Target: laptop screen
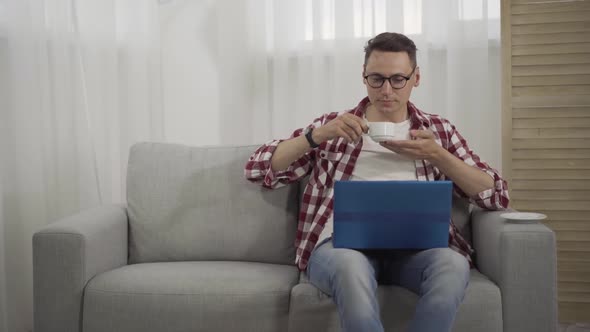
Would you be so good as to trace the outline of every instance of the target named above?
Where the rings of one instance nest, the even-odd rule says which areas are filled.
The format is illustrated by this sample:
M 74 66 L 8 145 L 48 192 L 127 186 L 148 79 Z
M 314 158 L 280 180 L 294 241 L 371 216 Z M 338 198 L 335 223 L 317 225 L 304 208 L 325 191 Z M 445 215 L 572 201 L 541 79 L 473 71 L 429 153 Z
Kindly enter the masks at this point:
M 452 201 L 452 182 L 448 181 L 336 181 L 334 191 L 334 230 L 333 239 L 334 247 L 366 249 L 422 249 L 448 246 L 448 235 Z

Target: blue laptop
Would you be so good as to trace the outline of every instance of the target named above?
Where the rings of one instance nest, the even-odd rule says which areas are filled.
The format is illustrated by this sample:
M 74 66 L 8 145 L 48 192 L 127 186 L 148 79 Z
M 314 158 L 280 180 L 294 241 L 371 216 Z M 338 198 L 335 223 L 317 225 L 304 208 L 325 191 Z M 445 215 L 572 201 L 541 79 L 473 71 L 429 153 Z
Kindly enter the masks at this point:
M 368 249 L 425 249 L 443 247 L 448 247 L 449 225 L 451 216 L 452 194 L 452 181 L 336 181 L 334 189 L 334 219 L 333 244 L 335 248 Z

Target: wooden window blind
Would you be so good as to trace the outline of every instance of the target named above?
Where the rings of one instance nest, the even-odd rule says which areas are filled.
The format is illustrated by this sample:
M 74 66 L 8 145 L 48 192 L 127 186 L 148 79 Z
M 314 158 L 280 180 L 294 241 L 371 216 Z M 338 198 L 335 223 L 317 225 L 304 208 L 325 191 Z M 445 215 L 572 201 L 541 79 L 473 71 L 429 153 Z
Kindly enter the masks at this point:
M 562 1 L 502 0 L 503 117 L 503 172 L 509 182 L 512 207 L 519 210 L 540 212 L 549 216 L 544 223 L 556 232 L 557 242 L 559 319 L 563 322 L 590 322 L 590 0 Z

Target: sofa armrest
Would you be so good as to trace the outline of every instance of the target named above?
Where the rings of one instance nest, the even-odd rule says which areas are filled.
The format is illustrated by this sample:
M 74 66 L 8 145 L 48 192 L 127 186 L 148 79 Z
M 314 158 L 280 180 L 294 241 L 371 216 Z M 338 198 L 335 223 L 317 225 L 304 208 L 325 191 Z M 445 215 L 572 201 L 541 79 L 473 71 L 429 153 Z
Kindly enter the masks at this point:
M 34 331 L 39 332 L 59 331 L 64 332 L 81 331 L 81 316 L 83 293 L 86 283 L 95 275 L 127 264 L 127 231 L 128 227 L 126 207 L 110 205 L 84 211 L 51 224 L 36 232 L 33 236 L 33 279 L 34 301 Z
M 473 242 L 476 255 L 476 264 L 479 270 L 497 284 L 501 290 L 503 314 L 503 324 L 505 332 L 550 331 L 557 331 L 556 257 L 556 245 L 554 232 L 541 223 L 522 224 L 510 223 L 500 216 L 504 211 L 487 211 L 476 207 L 472 214 L 472 224 Z

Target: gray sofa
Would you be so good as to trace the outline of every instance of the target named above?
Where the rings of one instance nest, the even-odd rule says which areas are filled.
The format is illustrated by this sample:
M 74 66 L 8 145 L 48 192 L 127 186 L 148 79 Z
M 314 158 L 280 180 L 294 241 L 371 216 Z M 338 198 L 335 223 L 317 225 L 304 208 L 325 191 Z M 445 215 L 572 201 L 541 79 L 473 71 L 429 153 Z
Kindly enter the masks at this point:
M 310 284 L 294 265 L 294 241 L 300 184 L 294 184 L 275 190 L 266 190 L 243 179 L 243 165 L 256 146 L 202 148 L 160 143 L 139 143 L 131 148 L 127 179 L 127 206 L 111 205 L 94 208 L 51 224 L 35 233 L 33 239 L 34 263 L 34 326 L 36 332 L 55 332 L 242 331 L 339 331 L 338 317 L 331 299 Z M 541 224 L 509 224 L 499 217 L 499 212 L 483 211 L 456 200 L 452 216 L 464 235 L 472 240 L 477 253 L 477 269 L 473 269 L 467 293 L 456 318 L 454 331 L 480 331 L 539 332 L 556 330 L 556 254 L 554 233 Z M 383 320 L 387 331 L 400 331 L 412 315 L 417 296 L 397 286 L 380 286 L 379 293 Z

